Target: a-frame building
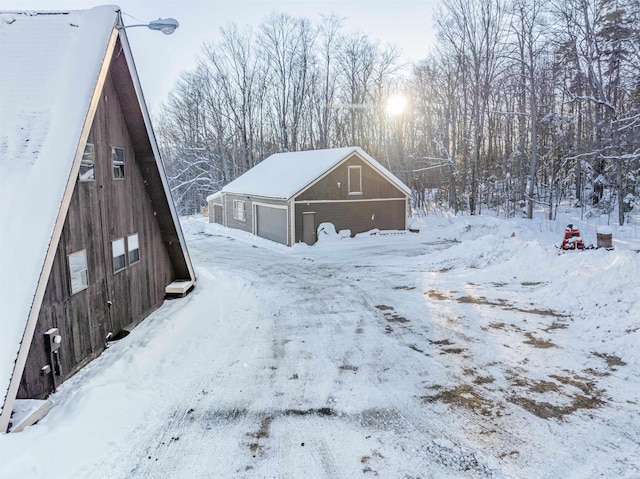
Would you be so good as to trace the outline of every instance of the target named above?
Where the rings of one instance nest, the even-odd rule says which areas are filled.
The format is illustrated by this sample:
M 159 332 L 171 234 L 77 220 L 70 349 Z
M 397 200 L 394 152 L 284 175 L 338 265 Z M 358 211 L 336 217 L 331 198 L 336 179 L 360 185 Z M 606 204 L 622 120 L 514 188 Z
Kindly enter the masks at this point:
M 174 206 L 118 7 L 106 6 L 81 11 L 61 12 L 0 12 L 0 325 L 0 433 L 11 429 L 13 412 L 20 399 L 42 399 L 105 349 L 108 340 L 124 334 L 160 306 L 168 294 L 184 294 L 194 287 L 196 278 Z

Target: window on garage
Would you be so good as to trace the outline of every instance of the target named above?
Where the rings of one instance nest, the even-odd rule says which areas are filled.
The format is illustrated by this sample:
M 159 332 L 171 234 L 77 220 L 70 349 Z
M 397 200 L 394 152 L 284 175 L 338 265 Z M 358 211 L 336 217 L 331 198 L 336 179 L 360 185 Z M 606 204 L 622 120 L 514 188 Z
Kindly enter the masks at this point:
M 362 194 L 362 166 L 348 166 L 348 193 L 351 195 Z
M 245 221 L 245 202 L 240 200 L 233 200 L 233 218 L 240 221 Z

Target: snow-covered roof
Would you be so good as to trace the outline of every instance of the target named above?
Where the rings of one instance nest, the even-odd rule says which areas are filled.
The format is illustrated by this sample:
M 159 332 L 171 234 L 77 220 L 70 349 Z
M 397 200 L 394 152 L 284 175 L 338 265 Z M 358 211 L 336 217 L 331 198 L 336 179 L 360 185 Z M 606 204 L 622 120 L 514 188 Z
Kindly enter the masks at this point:
M 218 191 L 218 192 L 212 194 L 208 196 L 207 195 L 206 201 L 209 202 L 219 199 L 222 195 L 222 191 Z
M 0 12 L 0 286 L 0 311 L 2 330 L 0 337 L 0 408 L 4 405 L 15 363 L 58 217 L 80 139 L 111 36 L 118 17 L 118 6 L 104 6 L 82 11 L 62 12 Z
M 224 187 L 222 191 L 226 193 L 244 194 L 269 198 L 288 199 L 292 197 L 354 153 L 356 153 L 381 174 L 386 177 L 405 193 L 410 194 L 409 188 L 401 181 L 359 147 L 346 147 L 340 148 L 273 154 L 253 168 Z

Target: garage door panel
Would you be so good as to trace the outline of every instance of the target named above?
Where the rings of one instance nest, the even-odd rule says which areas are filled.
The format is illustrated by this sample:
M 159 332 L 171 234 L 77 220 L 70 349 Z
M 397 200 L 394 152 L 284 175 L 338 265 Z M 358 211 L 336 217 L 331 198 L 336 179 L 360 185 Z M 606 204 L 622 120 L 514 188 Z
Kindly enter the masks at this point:
M 256 234 L 264 238 L 287 245 L 287 210 L 283 208 L 277 208 L 259 205 L 256 205 Z

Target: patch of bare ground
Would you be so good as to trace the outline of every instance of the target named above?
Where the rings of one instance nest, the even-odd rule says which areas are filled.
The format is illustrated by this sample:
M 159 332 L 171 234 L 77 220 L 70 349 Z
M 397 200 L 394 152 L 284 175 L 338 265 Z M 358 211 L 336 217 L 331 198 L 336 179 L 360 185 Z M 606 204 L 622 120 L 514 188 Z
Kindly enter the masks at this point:
M 380 310 L 383 311 L 389 310 L 393 310 L 393 307 L 385 305 L 376 305 L 375 307 Z
M 490 328 L 500 330 L 506 330 L 506 324 L 501 322 L 492 322 L 488 324 L 489 329 Z M 483 329 L 485 329 L 484 326 Z
M 473 379 L 474 384 L 480 385 L 493 383 L 496 379 L 490 376 L 479 376 Z
M 371 461 L 372 457 L 370 456 L 364 455 L 366 456 L 362 456 L 360 461 L 363 465 L 364 466 L 362 472 L 365 473 L 370 473 L 374 475 L 374 476 L 378 476 L 379 475 L 377 471 L 371 468 L 370 464 L 368 463 Z M 383 459 L 385 457 L 377 451 L 374 450 L 372 454 L 374 458 L 379 458 Z
M 529 392 L 541 395 L 551 392 L 566 397 L 571 401 L 567 404 L 554 404 L 547 401 L 537 400 L 527 395 L 513 395 L 507 398 L 508 401 L 521 407 L 530 413 L 544 419 L 560 419 L 581 409 L 595 409 L 605 403 L 602 397 L 604 390 L 597 389 L 594 383 L 587 378 L 579 376 L 548 375 L 553 381 L 544 380 L 534 381 L 522 377 L 511 371 L 507 378 L 513 386 L 524 388 Z M 566 389 L 568 385 L 581 391 L 573 394 Z
M 409 322 L 409 321 L 406 317 L 398 315 L 399 314 L 385 314 L 385 319 L 389 322 L 405 323 Z
M 516 331 L 522 331 L 522 329 L 517 326 L 513 324 L 508 324 L 501 322 L 491 322 L 486 325 L 481 327 L 482 331 L 487 331 L 490 329 L 505 331 L 511 330 Z
M 258 454 L 263 455 L 264 453 L 264 447 L 259 443 L 260 439 L 269 438 L 271 424 L 274 418 L 273 416 L 268 416 L 262 419 L 259 429 L 253 433 L 247 433 L 247 436 L 257 439 L 255 442 L 251 442 L 248 446 L 254 457 Z
M 544 349 L 555 347 L 558 347 L 554 343 L 548 340 L 537 338 L 530 332 L 524 333 L 528 340 L 523 342 L 526 344 L 529 344 L 537 348 Z
M 423 401 L 428 403 L 439 402 L 450 404 L 468 409 L 476 413 L 486 416 L 491 416 L 500 415 L 502 407 L 496 404 L 492 401 L 484 397 L 471 385 L 464 384 L 459 385 L 452 389 L 444 389 L 440 386 L 431 387 L 440 391 L 436 394 L 422 397 Z
M 537 401 L 531 398 L 525 397 L 518 397 L 514 396 L 506 399 L 510 402 L 519 406 L 538 417 L 545 419 L 561 419 L 565 416 L 573 413 L 580 409 L 594 409 L 602 405 L 603 401 L 597 397 L 589 396 L 575 395 L 571 404 L 563 406 L 552 404 L 542 401 Z
M 396 286 L 391 289 L 396 290 L 406 290 L 408 291 L 416 289 L 416 287 L 415 286 L 409 287 L 411 286 Z
M 488 384 L 495 382 L 495 378 L 488 376 L 480 376 L 475 368 L 467 368 L 463 370 L 464 375 L 473 377 L 472 382 L 477 385 Z
M 552 324 L 542 330 L 546 332 L 550 332 L 554 330 L 565 329 L 567 329 L 568 325 L 564 322 L 554 321 Z
M 430 290 L 425 293 L 430 299 L 441 300 L 455 300 L 460 303 L 465 304 L 483 305 L 495 307 L 499 307 L 507 311 L 515 311 L 530 314 L 560 318 L 566 317 L 567 315 L 548 309 L 530 308 L 518 307 L 504 299 L 500 298 L 493 300 L 491 300 L 483 296 L 469 295 L 454 297 L 450 293 L 440 291 Z M 473 283 L 467 283 L 468 285 L 473 286 Z
M 593 355 L 602 359 L 604 359 L 610 369 L 616 370 L 616 366 L 624 366 L 627 364 L 618 357 L 614 355 L 610 355 L 605 353 L 592 352 Z
M 425 293 L 430 299 L 441 300 L 449 300 L 453 298 L 448 294 L 443 292 L 432 290 L 430 290 Z
M 249 433 L 248 435 L 257 439 L 268 438 L 270 434 L 270 427 L 273 420 L 273 416 L 268 416 L 263 418 L 261 422 L 260 427 L 257 432 L 253 433 Z
M 341 366 L 338 368 L 342 371 L 350 371 L 357 372 L 359 368 L 356 366 L 346 364 Z
M 389 322 L 396 323 L 406 323 L 410 321 L 405 317 L 397 314 L 393 312 L 394 310 L 393 306 L 381 305 L 374 306 L 379 310 L 384 311 L 384 315 L 385 319 Z
M 429 340 L 430 344 L 437 345 L 451 345 L 454 343 L 451 343 L 448 339 L 445 339 L 441 340 Z
M 460 354 L 466 351 L 466 348 L 456 347 L 447 347 L 445 348 L 441 346 L 453 346 L 456 344 L 451 342 L 451 341 L 447 339 L 441 340 L 433 341 L 435 340 L 429 340 L 430 344 L 442 347 L 440 354 Z
M 448 349 L 443 349 L 441 353 L 439 354 L 460 354 L 466 351 L 466 349 L 464 348 L 446 348 Z

